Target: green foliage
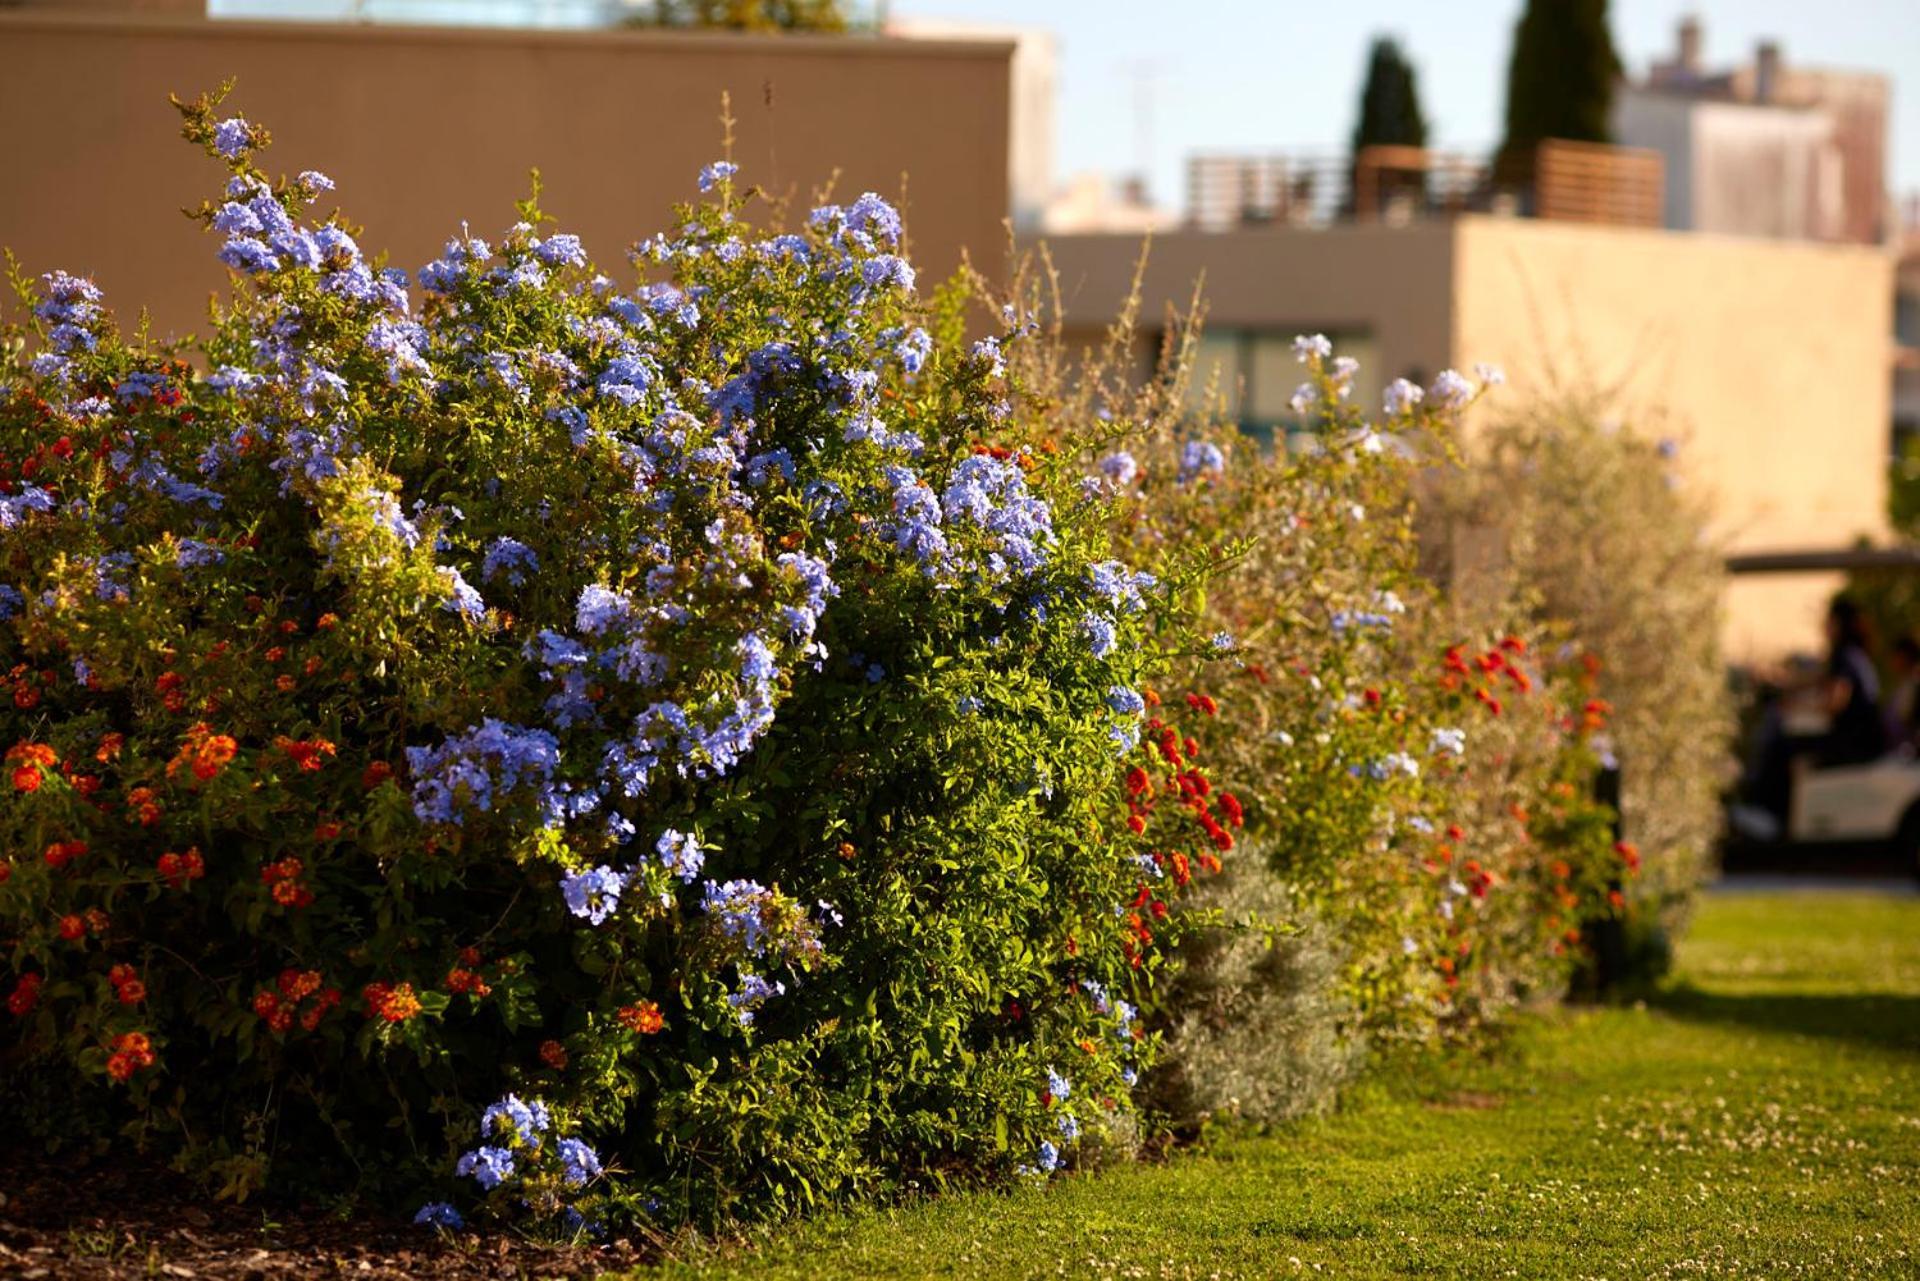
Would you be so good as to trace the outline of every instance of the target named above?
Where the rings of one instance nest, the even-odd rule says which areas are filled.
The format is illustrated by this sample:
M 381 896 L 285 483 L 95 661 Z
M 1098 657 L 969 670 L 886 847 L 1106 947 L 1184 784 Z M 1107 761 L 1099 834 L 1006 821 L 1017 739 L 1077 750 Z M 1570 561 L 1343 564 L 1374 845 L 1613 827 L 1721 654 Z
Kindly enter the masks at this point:
M 236 276 L 197 361 L 117 331 L 90 283 L 57 274 L 21 291 L 31 310 L 0 379 L 1 595 L 0 816 L 0 1079 L 32 1139 L 56 1146 L 141 1145 L 230 1196 L 268 1187 L 389 1197 L 436 1187 L 476 1210 L 550 1226 L 778 1213 L 906 1186 L 1000 1177 L 1132 1140 L 1130 1080 L 1156 1050 L 1142 1016 L 1184 927 L 1180 878 L 1142 879 L 1159 850 L 1231 839 L 1204 807 L 1151 803 L 1124 787 L 1143 727 L 1133 691 L 1191 643 L 1181 622 L 1198 570 L 1154 582 L 1110 562 L 1110 513 L 1063 456 L 1027 447 L 1045 413 L 1007 373 L 1000 350 L 1029 340 L 1022 324 L 974 347 L 925 335 L 895 213 L 876 197 L 817 211 L 799 236 L 756 230 L 753 196 L 721 165 L 701 176 L 712 195 L 635 253 L 640 279 L 615 285 L 529 201 L 494 245 L 464 233 L 418 275 L 419 303 L 316 204 L 324 177 L 274 178 L 255 164 L 264 132 L 189 105 L 186 135 L 223 161 L 227 195 L 202 210 Z
M 1645 861 L 1632 893 L 1655 925 L 1675 929 L 1711 862 L 1721 822 L 1719 798 L 1731 772 L 1731 710 L 1719 640 L 1724 571 L 1705 502 L 1681 481 L 1683 444 L 1619 426 L 1599 403 L 1569 398 L 1526 406 L 1499 415 L 1474 436 L 1466 470 L 1441 492 L 1428 542 L 1435 547 L 1478 546 L 1482 563 L 1440 567 L 1472 587 L 1460 597 L 1483 618 L 1520 616 L 1577 638 L 1605 661 L 1601 684 L 1611 708 L 1607 744 L 1622 766 L 1622 825 Z
M 632 19 L 635 23 L 673 27 L 720 29 L 753 32 L 792 31 L 839 32 L 847 30 L 849 22 L 845 0 L 655 0 L 652 16 Z
M 1610 35 L 1606 0 L 1530 0 L 1516 25 L 1508 73 L 1504 139 L 1501 145 L 1501 165 L 1530 167 L 1533 150 L 1545 139 L 1598 142 L 1611 142 L 1610 114 L 1616 85 L 1624 70 Z
M 1357 121 L 1352 134 L 1352 149 L 1355 153 L 1371 145 L 1399 145 L 1425 147 L 1429 129 L 1420 105 L 1416 72 L 1392 37 L 1378 37 L 1372 43 Z
M 1251 1278 L 1322 1275 L 1365 1279 L 1567 1275 L 1908 1278 L 1920 1246 L 1920 1226 L 1903 1194 L 1920 1164 L 1920 1075 L 1911 1071 L 1920 1029 L 1920 898 L 1823 891 L 1721 895 L 1706 900 L 1679 957 L 1678 981 L 1637 1006 L 1576 1009 L 1522 1022 L 1496 1046 L 1388 1063 L 1330 1116 L 1305 1119 L 1269 1135 L 1223 1134 L 1199 1153 L 1032 1192 L 954 1197 L 904 1210 L 837 1216 L 773 1238 L 752 1254 L 698 1251 L 650 1276 L 805 1280 L 833 1270 L 871 1278 L 919 1278 L 937 1258 L 950 1276 L 1022 1278 L 1088 1271 Z

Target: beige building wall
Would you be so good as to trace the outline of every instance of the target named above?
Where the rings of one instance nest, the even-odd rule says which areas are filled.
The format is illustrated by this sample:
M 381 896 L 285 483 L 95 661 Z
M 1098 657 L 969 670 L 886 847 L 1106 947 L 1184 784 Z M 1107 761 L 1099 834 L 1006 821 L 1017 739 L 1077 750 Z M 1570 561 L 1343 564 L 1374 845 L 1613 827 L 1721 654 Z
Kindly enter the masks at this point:
M 1719 513 L 1720 533 L 1734 550 L 1830 549 L 1884 534 L 1892 288 L 1891 259 L 1878 249 L 1468 217 L 1455 223 L 1451 361 L 1462 368 L 1482 359 L 1503 365 L 1512 382 L 1503 400 L 1562 390 L 1611 392 L 1625 421 L 1680 442 L 1681 481 L 1704 489 Z M 1735 658 L 1766 658 L 1790 648 L 1818 649 L 1824 603 L 1840 582 L 1828 574 L 1736 579 L 1729 595 L 1725 640 Z
M 1143 326 L 1157 326 L 1168 307 L 1183 308 L 1201 283 L 1209 325 L 1274 332 L 1371 332 L 1385 377 L 1491 362 L 1504 367 L 1511 381 L 1495 403 L 1523 407 L 1535 394 L 1610 393 L 1624 422 L 1682 443 L 1677 468 L 1682 483 L 1704 490 L 1720 513 L 1718 533 L 1733 550 L 1832 549 L 1884 533 L 1893 263 L 1879 250 L 1475 216 L 1398 228 L 1375 225 L 1164 234 L 1153 239 L 1143 286 Z M 1723 641 L 1736 659 L 1763 660 L 1821 646 L 1821 617 L 1837 576 L 1799 575 L 1739 579 L 1730 590 Z M 1137 236 L 1091 234 L 1051 239 L 1070 331 L 1089 335 L 1112 319 L 1123 303 L 1142 241 Z
M 1147 249 L 1141 326 L 1159 327 L 1169 307 L 1184 312 L 1200 288 L 1208 327 L 1299 332 L 1367 332 L 1377 341 L 1382 367 L 1397 374 L 1410 370 L 1437 372 L 1450 353 L 1453 239 L 1445 223 L 1429 223 L 1401 228 L 1372 225 L 1344 225 L 1315 230 L 1258 229 L 1228 232 L 1179 231 L 1157 234 L 1148 242 L 1135 235 L 1098 233 L 1047 238 L 1070 328 L 1093 333 L 1120 314 L 1143 246 Z
M 168 92 L 191 96 L 237 77 L 229 107 L 273 132 L 267 168 L 323 170 L 337 181 L 339 205 L 367 229 L 362 244 L 412 271 L 435 256 L 464 218 L 485 238 L 507 227 L 537 165 L 545 182 L 544 207 L 610 272 L 623 271 L 626 246 L 664 227 L 672 203 L 694 199 L 697 169 L 721 154 L 721 92 L 730 92 L 742 179 L 805 204 L 837 172 L 836 198 L 874 190 L 905 205 L 914 261 L 929 281 L 953 271 L 965 249 L 988 270 L 1003 262 L 1008 195 L 1010 43 L 628 31 L 554 32 L 230 22 L 0 7 L 0 120 L 9 153 L 0 186 L 0 239 L 32 273 L 59 267 L 94 276 L 126 322 L 147 305 L 162 333 L 202 324 L 207 295 L 225 284 L 214 241 L 178 212 L 218 191 L 220 168 L 181 140 Z

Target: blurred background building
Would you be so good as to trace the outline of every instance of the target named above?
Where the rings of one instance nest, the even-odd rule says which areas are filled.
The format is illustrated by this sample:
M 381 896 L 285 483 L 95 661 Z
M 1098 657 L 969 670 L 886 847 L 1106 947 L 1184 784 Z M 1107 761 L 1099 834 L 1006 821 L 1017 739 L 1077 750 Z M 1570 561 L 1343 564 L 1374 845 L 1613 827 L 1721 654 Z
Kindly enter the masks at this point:
M 1515 32 L 1506 139 L 1471 154 L 1430 147 L 1413 60 L 1390 39 L 1373 45 L 1350 146 L 1341 151 L 1203 151 L 1188 158 L 1183 208 L 1168 207 L 1148 190 L 1152 105 L 1142 78 L 1134 116 L 1113 126 L 1138 133 L 1135 171 L 1058 179 L 1053 137 L 1059 50 L 1048 32 L 872 15 L 859 31 L 714 32 L 643 25 L 653 0 L 0 0 L 0 119 L 9 122 L 10 176 L 0 187 L 0 239 L 35 273 L 58 266 L 95 275 L 113 298 L 145 304 L 161 332 L 192 329 L 223 276 L 197 226 L 171 215 L 208 194 L 218 169 L 180 144 L 165 99 L 237 79 L 232 106 L 276 134 L 268 163 L 328 170 L 343 203 L 402 267 L 427 262 L 465 218 L 483 235 L 503 228 L 538 165 L 547 208 L 605 264 L 657 228 L 722 146 L 721 95 L 731 100 L 735 160 L 778 202 L 878 190 L 907 209 L 914 257 L 930 281 L 968 261 L 991 276 L 1004 270 L 1010 232 L 1026 247 L 1046 236 L 1058 268 L 1070 340 L 1091 342 L 1123 306 L 1148 232 L 1138 377 L 1153 377 L 1155 351 L 1201 284 L 1207 299 L 1200 388 L 1263 439 L 1299 432 L 1291 336 L 1321 330 L 1364 364 L 1358 395 L 1375 404 L 1384 382 L 1490 360 L 1514 380 L 1505 403 L 1572 391 L 1611 394 L 1623 414 L 1684 442 L 1680 475 L 1713 495 L 1734 552 L 1835 548 L 1884 536 L 1890 433 L 1920 430 L 1920 252 L 1885 180 L 1890 86 L 1879 74 L 1799 67 L 1772 41 L 1732 68 L 1710 66 L 1699 21 L 1681 23 L 1673 52 L 1634 76 L 1619 62 L 1604 31 L 1547 30 L 1575 7 L 1532 4 Z M 1726 635 L 1736 656 L 1759 657 L 1813 645 L 1832 575 L 1737 584 Z

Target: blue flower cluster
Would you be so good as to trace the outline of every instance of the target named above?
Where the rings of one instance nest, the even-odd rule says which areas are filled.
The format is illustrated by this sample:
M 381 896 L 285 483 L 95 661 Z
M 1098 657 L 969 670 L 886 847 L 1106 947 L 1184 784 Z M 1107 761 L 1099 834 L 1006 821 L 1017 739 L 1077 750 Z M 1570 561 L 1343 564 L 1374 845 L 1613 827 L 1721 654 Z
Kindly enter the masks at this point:
M 541 811 L 556 821 L 565 811 L 563 799 L 552 783 L 561 758 L 557 739 L 545 730 L 522 728 L 488 717 L 482 724 L 435 747 L 409 747 L 406 754 L 413 779 L 413 811 L 425 822 L 460 824 L 470 812 L 492 812 L 497 801 L 522 788 L 534 789 Z
M 570 912 L 594 925 L 599 925 L 615 912 L 627 878 L 609 867 L 600 866 L 563 876 L 560 881 L 563 898 Z

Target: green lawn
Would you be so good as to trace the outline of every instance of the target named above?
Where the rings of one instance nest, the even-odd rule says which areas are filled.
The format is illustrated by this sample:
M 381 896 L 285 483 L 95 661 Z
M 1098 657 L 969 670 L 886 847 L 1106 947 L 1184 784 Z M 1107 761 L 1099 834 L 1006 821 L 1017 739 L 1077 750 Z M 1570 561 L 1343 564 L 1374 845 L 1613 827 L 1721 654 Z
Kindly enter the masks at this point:
M 959 1196 L 899 1210 L 826 1220 L 775 1233 L 757 1247 L 687 1261 L 658 1276 L 828 1277 L 1027 1276 L 1210 1277 L 1345 1276 L 1641 1278 L 1920 1276 L 1920 899 L 1825 892 L 1710 897 L 1680 953 L 1678 979 L 1644 1007 L 1568 1011 L 1526 1023 L 1496 1055 L 1428 1064 L 1406 1078 L 1374 1079 L 1337 1114 L 1263 1137 L 1234 1138 L 1160 1166 L 1135 1166 L 1011 1193 Z

